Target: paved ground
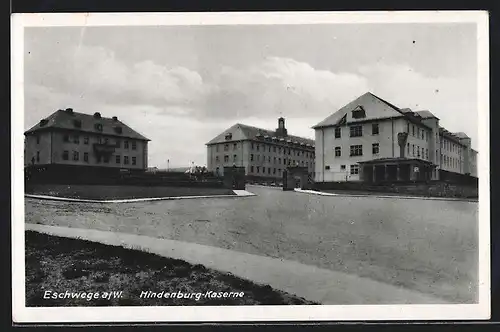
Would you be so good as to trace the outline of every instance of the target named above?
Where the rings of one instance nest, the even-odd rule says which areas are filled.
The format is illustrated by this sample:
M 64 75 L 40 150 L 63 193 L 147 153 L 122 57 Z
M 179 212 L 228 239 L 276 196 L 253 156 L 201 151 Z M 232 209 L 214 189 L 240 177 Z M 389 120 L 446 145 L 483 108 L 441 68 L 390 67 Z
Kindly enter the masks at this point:
M 477 286 L 478 204 L 473 202 L 384 199 L 369 197 L 329 197 L 254 187 L 247 188 L 258 195 L 240 200 L 228 199 L 209 199 L 104 205 L 100 204 L 26 200 L 26 222 L 124 232 L 195 243 L 269 257 L 280 258 L 367 278 L 437 296 L 451 302 L 472 303 L 477 301 Z
M 183 260 L 192 264 L 202 264 L 208 268 L 231 273 L 237 276 L 296 295 L 318 304 L 342 305 L 355 304 L 446 304 L 442 300 L 416 292 L 348 274 L 315 267 L 277 258 L 272 258 L 192 243 L 176 241 L 145 236 L 93 230 L 41 225 L 28 224 L 26 229 L 53 235 L 88 240 L 115 246 L 119 245 L 131 248 L 138 249 L 166 257 Z

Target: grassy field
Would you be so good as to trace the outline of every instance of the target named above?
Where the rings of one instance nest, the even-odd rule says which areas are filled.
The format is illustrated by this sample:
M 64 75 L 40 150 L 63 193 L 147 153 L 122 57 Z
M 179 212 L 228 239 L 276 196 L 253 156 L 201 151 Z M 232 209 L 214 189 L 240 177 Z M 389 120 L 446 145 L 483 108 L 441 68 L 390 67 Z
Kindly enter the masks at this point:
M 29 185 L 26 189 L 26 194 L 46 195 L 59 197 L 100 200 L 119 199 L 144 198 L 161 197 L 192 196 L 232 195 L 234 195 L 233 190 L 222 188 L 204 188 L 184 187 L 126 186 L 90 185 L 67 185 L 45 184 Z
M 266 285 L 258 285 L 231 275 L 208 269 L 201 265 L 192 265 L 184 261 L 167 258 L 143 252 L 81 240 L 58 237 L 27 231 L 26 236 L 26 304 L 31 307 L 36 306 L 50 307 L 57 306 L 155 306 L 178 305 L 268 305 L 315 304 L 286 293 L 275 290 Z M 220 297 L 178 298 L 140 298 L 142 291 L 162 292 L 203 293 L 210 291 L 217 293 L 224 292 L 243 293 L 243 297 Z M 88 297 L 52 299 L 51 295 L 55 293 L 65 293 L 66 291 L 104 294 L 105 291 L 113 296 L 88 299 Z

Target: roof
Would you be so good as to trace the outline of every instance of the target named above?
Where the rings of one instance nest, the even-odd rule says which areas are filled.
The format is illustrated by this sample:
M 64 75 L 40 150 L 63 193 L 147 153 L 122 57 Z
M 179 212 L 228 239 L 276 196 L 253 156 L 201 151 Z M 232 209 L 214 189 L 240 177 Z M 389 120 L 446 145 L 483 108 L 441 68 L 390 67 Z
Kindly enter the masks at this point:
M 208 145 L 212 144 L 225 142 L 225 135 L 231 133 L 232 135 L 232 141 L 240 140 L 244 140 L 273 139 L 277 142 L 289 143 L 296 143 L 306 145 L 310 145 L 310 147 L 314 147 L 315 140 L 302 137 L 291 135 L 287 135 L 283 137 L 277 137 L 275 130 L 269 130 L 237 123 L 226 130 L 214 138 L 206 144 Z
M 387 157 L 385 158 L 378 158 L 370 160 L 357 162 L 359 163 L 357 164 L 373 164 L 394 163 L 411 163 L 415 162 L 428 165 L 433 163 L 431 162 L 426 160 L 414 158 L 398 157 Z
M 347 116 L 347 123 L 359 122 L 396 117 L 405 117 L 414 123 L 418 123 L 426 127 L 428 127 L 425 124 L 421 123 L 421 117 L 407 108 L 402 109 L 369 92 L 367 92 L 349 103 L 313 127 L 315 129 L 332 126 L 336 126 L 343 117 Z M 357 119 L 353 118 L 351 113 L 349 112 L 359 107 L 369 110 L 365 118 Z
M 39 131 L 51 129 L 61 129 L 74 130 L 84 132 L 89 132 L 96 133 L 94 126 L 97 122 L 102 125 L 102 131 L 98 132 L 104 135 L 110 135 L 149 141 L 149 139 L 145 137 L 122 122 L 117 119 L 101 117 L 97 118 L 93 115 L 83 113 L 73 112 L 71 108 L 64 110 L 59 110 L 50 115 L 49 117 L 45 118 L 46 124 L 42 126 L 40 122 L 25 132 L 25 135 Z M 81 120 L 81 127 L 76 127 L 73 120 Z M 117 127 L 121 127 L 122 133 L 117 133 L 114 128 Z
M 415 112 L 416 114 L 425 119 L 426 118 L 435 118 L 439 120 L 434 114 L 427 110 L 421 110 L 423 111 L 419 111 Z

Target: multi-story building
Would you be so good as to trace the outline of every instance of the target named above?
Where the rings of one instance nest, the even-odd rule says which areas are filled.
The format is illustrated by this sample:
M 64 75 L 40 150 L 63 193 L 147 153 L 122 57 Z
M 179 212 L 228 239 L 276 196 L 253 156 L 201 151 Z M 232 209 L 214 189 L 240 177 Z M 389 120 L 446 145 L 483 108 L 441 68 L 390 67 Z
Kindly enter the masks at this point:
M 370 93 L 366 93 L 340 109 L 315 126 L 316 156 L 315 182 L 360 181 L 376 182 L 381 181 L 438 180 L 442 171 L 477 176 L 476 158 L 477 152 L 471 148 L 471 139 L 463 133 L 450 133 L 439 125 L 439 119 L 429 111 L 414 112 L 408 108 L 402 109 Z
M 110 118 L 104 118 L 97 112 L 92 115 L 74 112 L 71 108 L 64 110 L 58 110 L 25 132 L 25 166 L 43 166 L 48 167 L 52 165 L 82 167 L 123 169 L 134 170 L 143 170 L 147 169 L 148 151 L 148 139 L 114 117 Z
M 315 156 L 313 140 L 287 134 L 284 118 L 279 118 L 277 130 L 268 130 L 240 124 L 235 124 L 207 143 L 207 168 L 209 172 L 213 172 L 218 175 L 223 175 L 224 166 L 237 166 L 244 167 L 247 178 L 260 178 L 268 180 L 277 180 L 282 178 L 284 170 L 289 166 L 297 166 L 306 167 L 312 176 L 314 169 L 314 160 Z

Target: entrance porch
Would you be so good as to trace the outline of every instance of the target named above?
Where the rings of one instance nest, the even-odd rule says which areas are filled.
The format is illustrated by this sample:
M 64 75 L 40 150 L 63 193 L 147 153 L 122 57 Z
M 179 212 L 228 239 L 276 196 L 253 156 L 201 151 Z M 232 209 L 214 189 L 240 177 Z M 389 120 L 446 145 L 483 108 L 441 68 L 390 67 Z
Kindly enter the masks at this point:
M 371 183 L 392 182 L 418 182 L 431 180 L 433 171 L 435 167 L 431 162 L 419 159 L 395 158 L 383 158 L 363 162 L 359 162 L 360 166 L 360 181 Z

